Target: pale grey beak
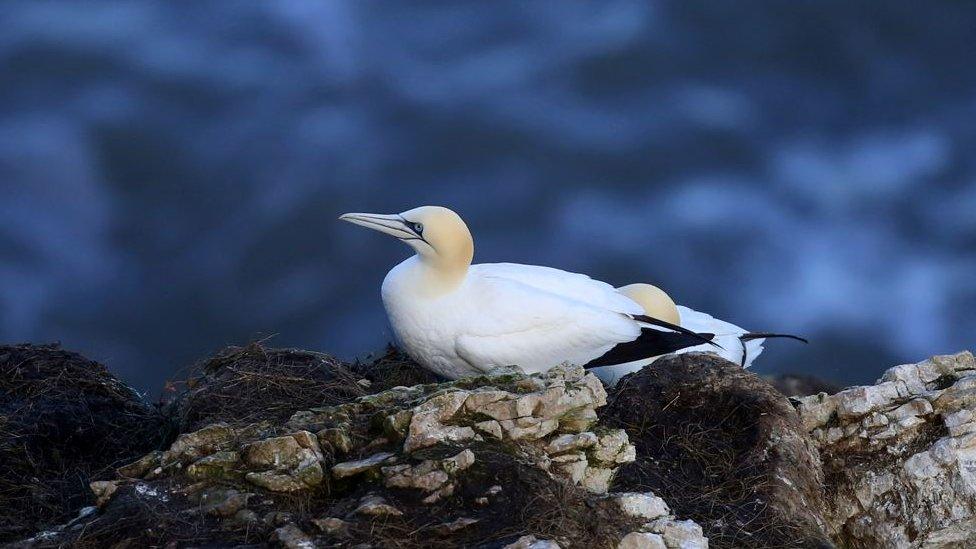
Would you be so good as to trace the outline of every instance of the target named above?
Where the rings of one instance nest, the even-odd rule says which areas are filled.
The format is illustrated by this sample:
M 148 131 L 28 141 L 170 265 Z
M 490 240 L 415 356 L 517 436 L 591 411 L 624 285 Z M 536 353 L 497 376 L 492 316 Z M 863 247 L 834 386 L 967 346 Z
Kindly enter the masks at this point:
M 339 219 L 403 239 L 414 238 L 418 236 L 408 228 L 404 219 L 400 216 L 396 214 L 389 215 L 385 214 L 359 213 L 347 213 L 340 216 Z

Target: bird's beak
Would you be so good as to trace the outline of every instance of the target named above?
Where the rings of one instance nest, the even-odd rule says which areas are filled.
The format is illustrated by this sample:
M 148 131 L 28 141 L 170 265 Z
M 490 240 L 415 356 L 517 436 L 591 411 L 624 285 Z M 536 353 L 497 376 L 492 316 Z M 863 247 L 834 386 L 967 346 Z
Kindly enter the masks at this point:
M 400 238 L 409 238 L 417 236 L 407 228 L 406 223 L 401 216 L 395 214 L 391 215 L 383 214 L 359 213 L 347 213 L 340 216 L 339 219 Z

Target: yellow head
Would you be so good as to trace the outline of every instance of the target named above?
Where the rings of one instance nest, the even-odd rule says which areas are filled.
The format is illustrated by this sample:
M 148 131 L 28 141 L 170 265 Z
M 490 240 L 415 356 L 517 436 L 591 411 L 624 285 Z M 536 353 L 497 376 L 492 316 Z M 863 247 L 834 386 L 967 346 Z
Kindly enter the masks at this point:
M 341 215 L 339 219 L 372 229 L 396 237 L 414 249 L 423 262 L 438 270 L 445 272 L 466 271 L 472 260 L 474 251 L 473 240 L 467 226 L 457 213 L 447 208 L 438 206 L 423 206 L 397 214 L 350 213 Z
M 637 283 L 618 288 L 619 291 L 643 307 L 648 316 L 680 326 L 681 319 L 675 303 L 664 291 L 650 284 Z

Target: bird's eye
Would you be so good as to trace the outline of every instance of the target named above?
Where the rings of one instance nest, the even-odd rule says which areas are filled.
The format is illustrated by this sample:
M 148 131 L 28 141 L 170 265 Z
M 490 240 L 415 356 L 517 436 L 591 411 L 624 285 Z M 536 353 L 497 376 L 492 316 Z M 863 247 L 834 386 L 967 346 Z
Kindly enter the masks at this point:
M 418 223 L 413 223 L 412 226 L 413 230 L 419 235 L 423 233 L 424 228 L 422 224 Z

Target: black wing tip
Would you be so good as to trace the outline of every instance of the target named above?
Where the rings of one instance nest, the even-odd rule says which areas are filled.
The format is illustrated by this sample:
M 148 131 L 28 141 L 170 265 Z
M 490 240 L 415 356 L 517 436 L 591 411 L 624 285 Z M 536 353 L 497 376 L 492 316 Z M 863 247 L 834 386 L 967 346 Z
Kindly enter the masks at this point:
M 807 339 L 797 335 L 766 332 L 751 332 L 740 336 L 740 340 L 745 341 L 749 341 L 757 339 L 767 339 L 780 338 L 796 340 L 805 344 L 810 344 Z
M 671 330 L 697 339 L 703 344 L 708 344 L 724 350 L 724 348 L 713 340 L 715 334 L 701 334 L 672 323 L 646 315 L 633 315 L 632 318 L 638 322 L 642 322 Z
M 699 340 L 703 337 L 714 337 L 714 334 L 700 334 L 688 335 L 676 332 L 670 332 L 648 328 L 643 328 L 639 337 L 632 341 L 616 345 L 606 353 L 584 365 L 585 369 L 623 364 L 635 361 L 667 355 L 686 348 L 699 346 L 703 343 Z

